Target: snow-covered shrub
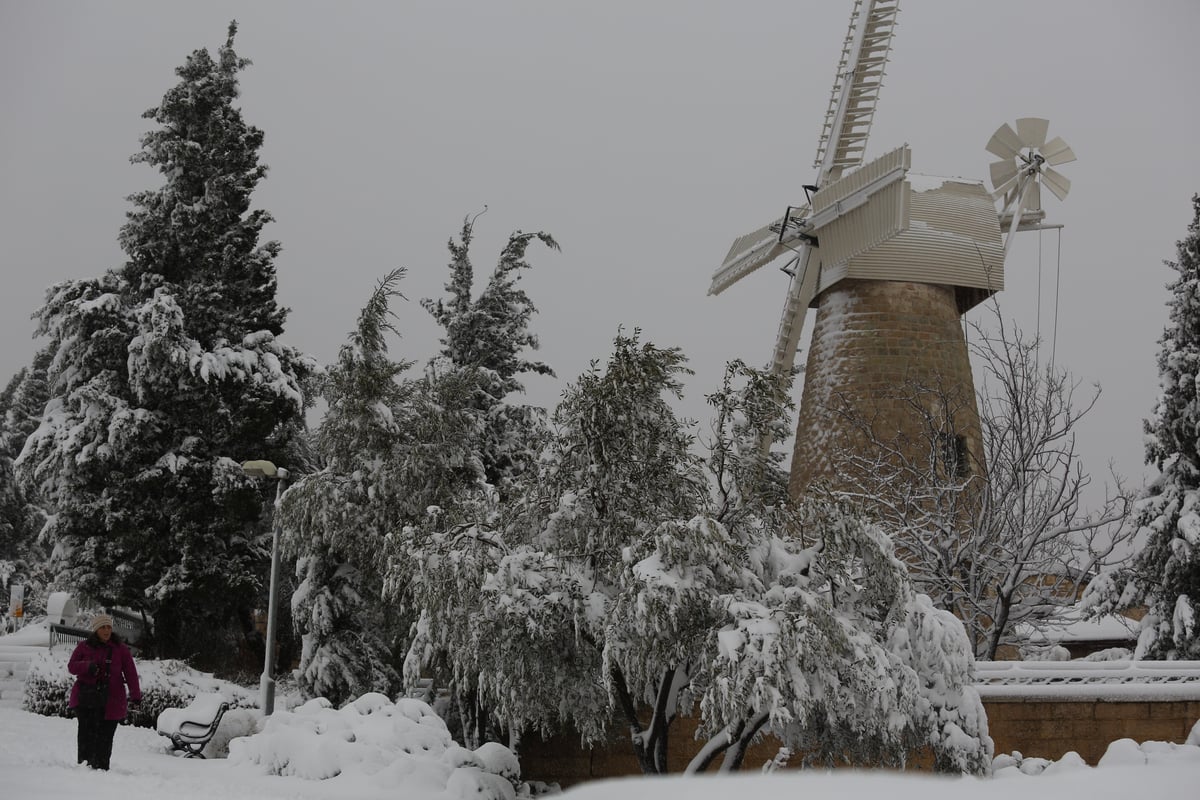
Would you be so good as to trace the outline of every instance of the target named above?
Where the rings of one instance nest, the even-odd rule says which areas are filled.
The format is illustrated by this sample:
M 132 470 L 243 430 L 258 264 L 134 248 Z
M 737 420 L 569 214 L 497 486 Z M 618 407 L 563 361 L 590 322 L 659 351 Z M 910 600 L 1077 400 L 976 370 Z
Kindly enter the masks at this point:
M 268 718 L 261 733 L 231 741 L 229 759 L 234 763 L 258 765 L 270 774 L 292 776 L 310 780 L 329 780 L 348 773 L 365 775 L 380 786 L 403 786 L 410 796 L 480 800 L 513 800 L 530 792 L 521 782 L 517 758 L 508 748 L 492 743 L 471 752 L 455 743 L 441 718 L 425 702 L 405 697 L 394 703 L 382 694 L 369 693 L 336 710 L 325 698 L 315 698 L 291 711 L 278 711 Z
M 1200 764 L 1200 722 L 1186 744 L 1157 741 L 1147 741 L 1141 744 L 1127 737 L 1110 743 L 1105 753 L 1096 764 L 1096 768 L 1150 766 L 1157 766 L 1180 763 Z M 1017 772 L 1026 775 L 1049 775 L 1070 770 L 1091 769 L 1077 752 L 1070 751 L 1056 761 L 1034 757 L 1025 757 L 1018 750 L 1008 754 L 997 755 L 993 761 L 992 772 L 994 778 L 1008 778 Z
M 1051 661 L 1056 662 L 1071 661 L 1070 651 L 1061 645 L 1054 644 L 1049 646 L 1039 645 L 1032 646 L 1020 649 L 1022 660 L 1027 661 Z
M 1121 661 L 1127 661 L 1132 660 L 1133 654 L 1132 649 L 1121 647 L 1110 647 L 1084 656 L 1074 660 L 1088 662 Z
M 135 726 L 153 728 L 160 712 L 168 708 L 180 708 L 188 706 L 199 692 L 217 691 L 226 697 L 232 708 L 257 708 L 257 697 L 252 691 L 231 683 L 214 678 L 211 674 L 199 672 L 176 660 L 135 660 L 142 692 L 142 702 L 139 707 L 131 708 L 126 722 Z M 69 716 L 68 707 L 69 697 L 74 678 L 67 670 L 70 652 L 67 648 L 58 648 L 38 655 L 30 664 L 22 707 L 27 711 L 45 716 Z
M 74 679 L 67 671 L 68 652 L 48 652 L 37 655 L 30 663 L 26 680 L 22 708 L 27 711 L 45 716 L 68 716 L 69 693 Z

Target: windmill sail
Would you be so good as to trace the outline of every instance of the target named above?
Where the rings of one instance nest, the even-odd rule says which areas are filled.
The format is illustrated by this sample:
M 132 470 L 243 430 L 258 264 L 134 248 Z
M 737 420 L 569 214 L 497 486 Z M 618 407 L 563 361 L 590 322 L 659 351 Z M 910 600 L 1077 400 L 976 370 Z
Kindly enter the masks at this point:
M 878 230 L 872 237 L 881 242 L 903 224 L 903 171 L 908 168 L 905 160 L 903 167 L 881 168 L 887 175 L 864 176 L 844 195 L 805 219 L 808 209 L 799 210 L 734 241 L 721 267 L 713 275 L 708 294 L 718 294 L 752 271 L 791 251 L 799 257 L 787 293 L 773 357 L 775 371 L 791 370 L 806 310 L 814 299 L 821 265 L 827 254 L 815 257 L 808 241 L 821 226 L 830 226 L 828 233 L 838 258 L 849 259 L 860 245 L 851 243 L 855 224 Z M 818 144 L 814 185 L 821 188 L 862 164 L 890 50 L 899 5 L 898 0 L 855 0 Z M 869 215 L 880 214 L 888 221 L 870 219 L 852 211 L 881 192 L 888 194 L 871 204 Z
M 885 242 L 909 227 L 909 193 L 904 179 L 911 163 L 911 152 L 907 145 L 892 151 L 824 188 L 814 196 L 812 222 L 820 244 L 819 253 L 824 269 L 837 266 Z
M 784 221 L 782 218 L 735 240 L 721 266 L 712 277 L 708 294 L 717 295 L 744 276 L 779 257 L 786 249 L 780 240 L 780 230 Z
M 911 152 L 907 146 L 902 146 L 824 188 L 813 197 L 813 213 L 806 221 L 809 232 L 820 242 L 817 248 L 806 248 L 802 254 L 792 279 L 782 316 L 772 360 L 773 368 L 779 373 L 792 367 L 807 311 L 822 287 L 820 279 L 825 271 L 887 241 L 909 227 L 909 191 L 905 177 L 911 162 Z
M 820 170 L 821 178 L 838 178 L 844 171 L 862 165 L 868 136 L 882 85 L 884 70 L 890 51 L 898 7 L 898 0 L 856 0 L 851 16 L 820 138 L 814 165 Z

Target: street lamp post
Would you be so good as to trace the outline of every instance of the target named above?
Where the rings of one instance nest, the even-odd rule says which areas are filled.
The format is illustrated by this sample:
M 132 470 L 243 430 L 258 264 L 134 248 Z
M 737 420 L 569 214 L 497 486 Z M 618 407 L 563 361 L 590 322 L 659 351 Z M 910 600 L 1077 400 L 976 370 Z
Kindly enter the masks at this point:
M 263 672 L 260 681 L 261 701 L 264 717 L 273 714 L 275 690 L 274 672 L 275 668 L 275 646 L 277 618 L 277 600 L 278 578 L 280 566 L 280 541 L 281 527 L 279 519 L 280 499 L 286 487 L 289 472 L 282 468 L 277 468 L 271 461 L 257 460 L 244 462 L 241 466 L 247 476 L 257 478 L 263 477 L 272 478 L 277 481 L 276 494 L 272 517 L 273 526 L 272 551 L 269 585 L 267 629 L 266 634 Z

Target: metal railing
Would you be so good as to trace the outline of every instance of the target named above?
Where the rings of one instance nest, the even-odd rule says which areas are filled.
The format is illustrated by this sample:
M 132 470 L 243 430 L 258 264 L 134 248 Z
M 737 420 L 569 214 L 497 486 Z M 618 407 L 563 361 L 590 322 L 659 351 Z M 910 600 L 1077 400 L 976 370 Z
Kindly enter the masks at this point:
M 993 661 L 976 663 L 976 685 L 983 699 L 1037 699 L 1143 701 L 1158 700 L 1171 701 L 1200 700 L 1200 661 L 1134 661 L 1066 662 Z
M 60 624 L 50 624 L 49 645 L 51 649 L 60 644 L 69 644 L 73 645 L 88 638 L 93 631 Z

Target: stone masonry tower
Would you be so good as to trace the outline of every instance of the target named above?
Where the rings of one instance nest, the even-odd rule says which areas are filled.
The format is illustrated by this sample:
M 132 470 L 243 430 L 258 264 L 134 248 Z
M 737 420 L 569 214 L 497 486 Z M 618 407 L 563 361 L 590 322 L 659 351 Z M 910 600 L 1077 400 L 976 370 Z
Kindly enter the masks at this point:
M 816 318 L 805 371 L 789 487 L 793 497 L 803 494 L 815 480 L 837 486 L 839 454 L 858 448 L 859 464 L 870 460 L 869 441 L 904 441 L 913 461 L 941 456 L 962 470 L 982 472 L 983 461 L 974 385 L 961 319 L 962 314 L 1002 287 L 1003 250 L 998 219 L 990 196 L 980 182 L 906 175 L 908 221 L 901 233 L 827 271 L 822 261 L 815 294 Z M 818 258 L 826 247 L 817 247 Z
M 922 444 L 949 449 L 948 457 L 961 461 L 962 469 L 978 472 L 983 460 L 971 369 L 954 287 L 924 283 L 849 279 L 821 294 L 808 358 L 793 455 L 789 489 L 792 496 L 801 496 L 814 480 L 838 483 L 838 458 L 849 447 L 869 462 L 872 437 L 888 439 L 895 433 L 908 442 L 911 458 L 928 458 L 920 449 Z M 930 431 L 922 428 L 926 420 L 945 416 L 947 441 L 930 443 Z M 871 436 L 864 433 L 863 426 L 870 426 Z

